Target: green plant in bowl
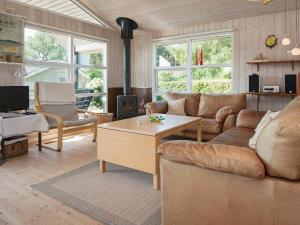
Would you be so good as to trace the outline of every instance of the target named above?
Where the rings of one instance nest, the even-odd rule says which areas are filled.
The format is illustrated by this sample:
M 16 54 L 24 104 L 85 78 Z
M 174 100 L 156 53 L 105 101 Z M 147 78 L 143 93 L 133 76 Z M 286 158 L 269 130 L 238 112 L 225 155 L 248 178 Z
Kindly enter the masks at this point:
M 166 119 L 162 116 L 160 115 L 159 115 L 149 115 L 149 120 L 152 122 L 160 122 L 164 120 Z

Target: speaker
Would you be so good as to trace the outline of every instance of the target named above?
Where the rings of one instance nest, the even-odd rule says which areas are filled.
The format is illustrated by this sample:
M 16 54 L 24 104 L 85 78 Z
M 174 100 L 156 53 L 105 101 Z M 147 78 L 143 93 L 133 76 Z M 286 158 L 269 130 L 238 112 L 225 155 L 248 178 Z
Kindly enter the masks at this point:
M 260 91 L 260 87 L 259 76 L 258 74 L 251 74 L 253 75 L 249 75 L 249 92 L 258 92 Z
M 285 92 L 287 93 L 291 93 L 295 94 L 297 90 L 297 81 L 296 81 L 297 79 L 296 74 L 288 74 L 286 75 L 285 76 Z

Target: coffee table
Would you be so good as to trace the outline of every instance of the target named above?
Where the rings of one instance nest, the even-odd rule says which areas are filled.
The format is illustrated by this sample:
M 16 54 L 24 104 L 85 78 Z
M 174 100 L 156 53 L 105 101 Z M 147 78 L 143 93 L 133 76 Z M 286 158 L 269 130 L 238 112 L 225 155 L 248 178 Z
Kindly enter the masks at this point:
M 165 115 L 164 113 L 165 120 L 158 123 L 149 121 L 148 116 L 141 116 L 103 124 L 98 127 L 97 157 L 99 161 L 100 173 L 104 173 L 106 170 L 106 162 L 108 162 L 127 167 L 148 173 L 153 174 L 153 189 L 160 189 L 159 158 L 156 150 L 162 139 L 172 135 L 176 135 L 177 133 L 193 126 L 197 126 L 198 135 L 197 136 L 198 142 L 201 142 L 202 138 L 201 127 L 201 118 L 197 117 L 193 117 L 172 115 Z

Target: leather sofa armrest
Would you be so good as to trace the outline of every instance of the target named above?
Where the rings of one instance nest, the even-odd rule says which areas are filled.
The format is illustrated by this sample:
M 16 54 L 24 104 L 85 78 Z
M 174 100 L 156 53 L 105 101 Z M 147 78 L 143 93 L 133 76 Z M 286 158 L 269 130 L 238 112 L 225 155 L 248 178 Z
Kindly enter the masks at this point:
M 254 129 L 256 128 L 259 123 L 266 113 L 266 112 L 250 110 L 242 110 L 238 115 L 237 119 L 237 123 L 236 126 L 241 127 L 249 128 Z
M 159 113 L 163 114 L 167 113 L 168 109 L 168 106 L 167 101 L 159 101 L 155 102 L 152 102 L 148 103 L 145 105 L 146 113 L 147 114 Z
M 216 114 L 216 122 L 220 123 L 224 123 L 225 119 L 226 121 L 227 116 L 232 115 L 230 114 L 235 114 L 239 113 L 239 112 L 241 109 L 241 107 L 237 105 L 231 105 L 223 107 L 221 109 L 220 108 Z
M 227 116 L 223 124 L 222 130 L 223 132 L 232 128 L 236 126 L 236 124 L 237 114 L 231 114 Z
M 199 144 L 199 143 L 191 141 L 171 141 L 163 144 L 159 146 L 158 153 L 164 158 L 173 161 L 197 166 L 203 168 L 211 169 L 217 171 L 231 173 L 248 177 L 257 178 L 264 178 L 265 174 L 265 169 L 263 164 L 253 150 L 247 148 L 235 146 L 218 144 L 204 143 Z

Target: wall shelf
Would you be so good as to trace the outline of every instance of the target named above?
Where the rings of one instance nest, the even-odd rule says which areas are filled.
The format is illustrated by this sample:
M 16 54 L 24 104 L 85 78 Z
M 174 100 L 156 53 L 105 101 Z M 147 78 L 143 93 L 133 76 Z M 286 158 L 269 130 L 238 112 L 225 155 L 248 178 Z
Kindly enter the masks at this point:
M 0 40 L 0 45 L 8 45 L 19 46 L 23 46 L 23 43 L 13 41 L 5 40 Z
M 261 70 L 260 69 L 260 64 L 273 64 L 286 63 L 290 63 L 292 67 L 293 72 L 295 68 L 295 63 L 300 63 L 300 59 L 295 59 L 297 60 L 255 60 L 247 62 L 247 64 L 256 65 L 257 67 L 257 71 Z
M 17 62 L 0 62 L 0 66 L 1 64 L 6 65 L 23 65 L 23 63 Z

